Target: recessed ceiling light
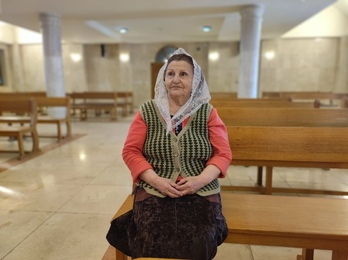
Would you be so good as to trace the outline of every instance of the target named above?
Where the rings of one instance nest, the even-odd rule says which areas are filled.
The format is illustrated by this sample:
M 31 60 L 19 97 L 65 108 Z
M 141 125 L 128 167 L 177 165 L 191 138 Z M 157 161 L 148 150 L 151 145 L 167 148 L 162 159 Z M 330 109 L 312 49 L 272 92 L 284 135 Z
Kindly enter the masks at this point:
M 212 28 L 211 27 L 211 26 L 206 25 L 202 27 L 202 30 L 205 32 L 210 32 Z
M 125 34 L 128 33 L 128 28 L 124 27 L 118 27 L 117 29 L 121 34 Z

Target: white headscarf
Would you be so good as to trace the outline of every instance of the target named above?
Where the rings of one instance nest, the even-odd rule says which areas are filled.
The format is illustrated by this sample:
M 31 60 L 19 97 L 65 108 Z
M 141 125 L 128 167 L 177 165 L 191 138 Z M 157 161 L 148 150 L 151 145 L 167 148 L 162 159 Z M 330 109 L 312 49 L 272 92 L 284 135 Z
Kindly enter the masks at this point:
M 164 119 L 166 123 L 167 133 L 171 131 L 181 123 L 187 118 L 193 114 L 204 104 L 209 102 L 211 98 L 209 91 L 208 86 L 203 73 L 200 67 L 196 62 L 191 55 L 189 55 L 184 49 L 180 48 L 173 53 L 173 55 L 184 54 L 191 57 L 193 61 L 194 67 L 194 73 L 192 83 L 192 92 L 190 97 L 188 101 L 171 117 L 169 109 L 168 94 L 165 86 L 164 77 L 164 72 L 167 66 L 167 62 L 163 65 L 158 74 L 155 87 L 155 101 L 160 113 Z

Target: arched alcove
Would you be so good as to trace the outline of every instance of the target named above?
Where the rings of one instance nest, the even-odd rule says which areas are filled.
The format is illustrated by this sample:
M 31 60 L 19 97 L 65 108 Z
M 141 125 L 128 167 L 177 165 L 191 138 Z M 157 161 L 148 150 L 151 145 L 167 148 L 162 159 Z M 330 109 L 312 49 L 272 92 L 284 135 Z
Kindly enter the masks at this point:
M 157 52 L 155 59 L 155 62 L 162 63 L 166 62 L 174 52 L 177 48 L 178 47 L 172 46 L 166 46 L 162 48 Z

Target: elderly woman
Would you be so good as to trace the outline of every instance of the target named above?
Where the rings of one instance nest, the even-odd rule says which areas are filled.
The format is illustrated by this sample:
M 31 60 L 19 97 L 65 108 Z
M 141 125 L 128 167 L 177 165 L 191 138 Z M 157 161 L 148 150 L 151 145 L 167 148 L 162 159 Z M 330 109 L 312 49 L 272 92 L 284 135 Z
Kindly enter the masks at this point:
M 143 104 L 137 113 L 130 127 L 123 149 L 123 158 L 131 173 L 133 180 L 138 186 L 135 190 L 133 210 L 113 221 L 107 236 L 109 243 L 134 258 L 145 257 L 180 258 L 203 260 L 211 260 L 216 254 L 218 245 L 222 243 L 227 235 L 227 227 L 222 211 L 218 178 L 225 177 L 227 170 L 232 158 L 225 126 L 214 108 L 209 104 L 210 98 L 209 90 L 202 71 L 200 67 L 190 55 L 180 47 L 169 59 L 160 70 L 157 79 L 155 89 L 155 99 Z

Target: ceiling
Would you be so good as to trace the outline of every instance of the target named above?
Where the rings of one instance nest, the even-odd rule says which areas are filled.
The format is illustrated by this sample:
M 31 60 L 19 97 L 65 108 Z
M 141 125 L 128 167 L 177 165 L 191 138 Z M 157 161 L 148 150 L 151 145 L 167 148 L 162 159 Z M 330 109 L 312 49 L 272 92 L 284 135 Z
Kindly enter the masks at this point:
M 240 31 L 240 17 L 239 10 L 247 5 L 260 4 L 264 5 L 264 13 L 262 27 L 262 39 L 279 37 L 297 25 L 336 2 L 335 0 L 210 0 L 178 0 L 174 1 L 162 0 L 129 0 L 125 1 L 117 0 L 0 0 L 0 20 L 14 25 L 38 32 L 40 32 L 39 13 L 49 13 L 61 16 L 62 41 L 66 42 L 79 43 L 120 43 L 183 42 L 235 41 L 239 39 Z M 121 26 L 127 27 L 129 31 L 127 34 L 122 34 L 116 29 Z M 210 25 L 213 29 L 207 33 L 200 29 L 205 25 Z

